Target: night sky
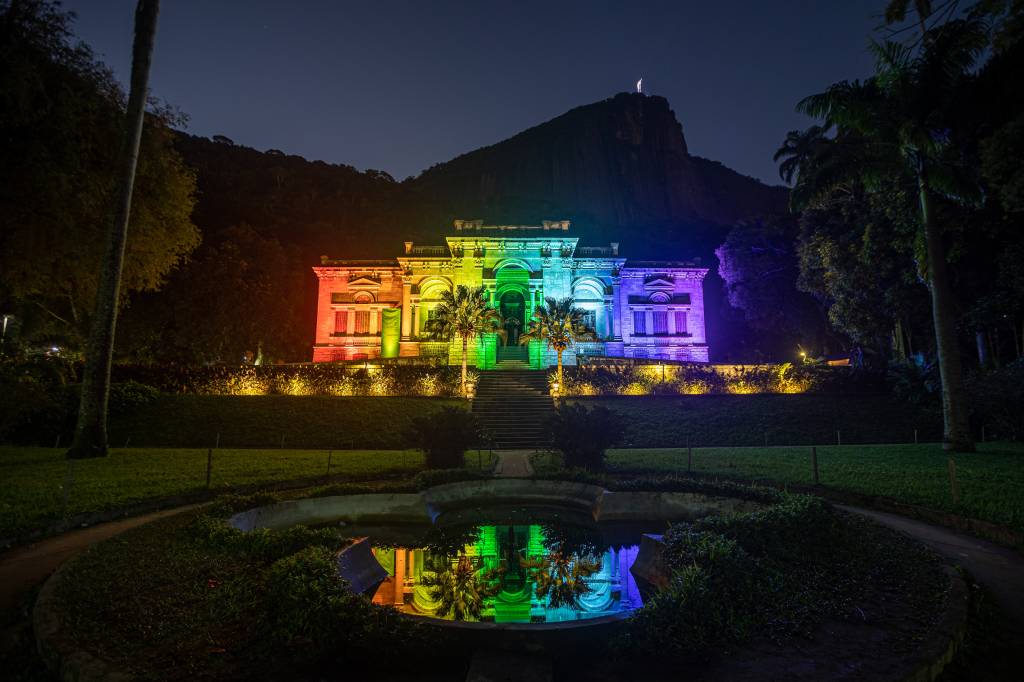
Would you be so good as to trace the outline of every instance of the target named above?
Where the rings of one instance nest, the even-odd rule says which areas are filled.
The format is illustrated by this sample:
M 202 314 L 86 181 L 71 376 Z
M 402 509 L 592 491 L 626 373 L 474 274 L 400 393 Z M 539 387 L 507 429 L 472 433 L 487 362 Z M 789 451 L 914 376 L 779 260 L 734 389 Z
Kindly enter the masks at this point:
M 809 124 L 792 110 L 799 99 L 839 79 L 865 76 L 872 63 L 865 49 L 884 2 L 851 0 L 741 2 L 463 2 L 366 2 L 255 0 L 168 0 L 162 3 L 151 83 L 152 92 L 190 115 L 189 131 L 203 135 L 222 134 L 256 149 L 276 148 L 309 158 L 384 170 L 401 179 L 467 151 L 499 141 L 574 108 L 632 88 L 643 75 L 645 92 L 667 97 L 681 122 L 691 151 L 772 183 L 780 182 L 771 155 L 789 130 Z M 125 82 L 129 76 L 133 0 L 67 0 L 64 6 L 78 13 L 76 31 Z

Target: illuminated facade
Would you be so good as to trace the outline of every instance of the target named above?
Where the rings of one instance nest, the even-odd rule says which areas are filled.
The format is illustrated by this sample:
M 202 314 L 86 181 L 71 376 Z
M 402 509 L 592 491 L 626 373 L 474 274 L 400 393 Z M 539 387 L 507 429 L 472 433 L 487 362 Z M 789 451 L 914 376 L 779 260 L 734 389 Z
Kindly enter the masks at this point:
M 708 270 L 694 263 L 675 261 L 636 261 L 619 256 L 617 242 L 604 247 L 583 247 L 568 233 L 569 221 L 547 221 L 541 226 L 483 226 L 480 221 L 455 221 L 455 233 L 438 246 L 420 246 L 406 241 L 404 255 L 390 260 L 351 260 L 323 258 L 321 266 L 313 268 L 319 280 L 317 325 L 312 357 L 315 362 L 439 355 L 452 364 L 461 363 L 461 344 L 429 340 L 424 329 L 443 293 L 459 285 L 486 288 L 491 304 L 501 310 L 509 340 L 506 347 L 497 335 L 490 335 L 470 345 L 468 363 L 483 369 L 492 368 L 504 358 L 519 358 L 537 370 L 555 363 L 555 354 L 536 341 L 521 349 L 514 343 L 545 298 L 573 298 L 577 307 L 585 310 L 588 325 L 597 332 L 597 340 L 578 344 L 563 360 L 574 365 L 576 355 L 651 358 L 708 362 L 704 319 L 703 280 Z

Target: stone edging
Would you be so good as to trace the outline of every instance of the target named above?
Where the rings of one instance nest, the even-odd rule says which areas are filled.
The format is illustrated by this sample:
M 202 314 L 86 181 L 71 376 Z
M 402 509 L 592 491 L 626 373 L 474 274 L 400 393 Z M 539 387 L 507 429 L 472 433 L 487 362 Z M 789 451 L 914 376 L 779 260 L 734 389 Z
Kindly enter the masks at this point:
M 938 678 L 945 668 L 954 658 L 962 646 L 968 626 L 969 592 L 966 582 L 960 573 L 954 568 L 947 565 L 945 570 L 950 579 L 950 590 L 945 609 L 931 634 L 916 650 L 910 661 L 912 672 L 903 678 L 903 682 L 932 682 Z

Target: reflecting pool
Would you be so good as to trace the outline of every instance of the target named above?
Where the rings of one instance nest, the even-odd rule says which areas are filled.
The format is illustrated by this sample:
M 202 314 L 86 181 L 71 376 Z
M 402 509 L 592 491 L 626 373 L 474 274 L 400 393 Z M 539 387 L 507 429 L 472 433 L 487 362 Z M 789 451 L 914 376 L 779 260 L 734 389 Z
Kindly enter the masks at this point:
M 537 523 L 510 523 L 433 529 L 421 539 L 394 545 L 373 539 L 373 555 L 389 575 L 372 594 L 374 603 L 393 606 L 406 613 L 453 620 L 505 623 L 565 622 L 612 615 L 642 607 L 641 595 L 630 569 L 638 555 L 639 532 L 612 537 L 593 527 Z

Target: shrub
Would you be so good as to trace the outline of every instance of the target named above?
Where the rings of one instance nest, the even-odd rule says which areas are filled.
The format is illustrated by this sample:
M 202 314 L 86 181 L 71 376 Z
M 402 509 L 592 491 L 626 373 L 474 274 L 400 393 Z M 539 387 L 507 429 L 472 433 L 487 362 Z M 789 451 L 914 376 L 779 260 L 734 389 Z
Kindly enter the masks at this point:
M 1005 367 L 981 374 L 972 375 L 968 379 L 968 387 L 976 420 L 986 427 L 996 437 L 1006 437 L 1016 440 L 1024 436 L 1024 359 L 1019 359 Z
M 429 415 L 413 418 L 408 437 L 411 443 L 425 453 L 425 461 L 427 469 L 439 469 L 462 468 L 464 464 L 464 454 L 467 449 L 479 441 L 477 422 L 471 413 L 457 408 L 446 407 Z
M 753 556 L 762 557 L 770 555 L 777 559 L 798 561 L 829 555 L 842 538 L 843 525 L 833 506 L 819 497 L 804 495 L 785 495 L 780 503 L 756 512 L 728 517 L 709 517 L 698 522 L 694 526 L 701 531 L 714 532 L 734 540 L 747 552 Z
M 630 632 L 643 650 L 671 657 L 682 657 L 744 640 L 755 623 L 760 594 L 757 564 L 735 541 L 711 532 L 701 532 L 688 529 L 676 533 L 670 541 L 667 537 L 666 559 L 677 567 L 667 588 L 657 593 L 634 617 Z
M 109 394 L 109 410 L 111 414 L 130 414 L 137 409 L 153 403 L 159 398 L 160 393 L 156 388 L 134 381 L 130 380 L 125 382 L 111 384 Z
M 276 562 L 269 569 L 265 580 L 267 608 L 271 624 L 271 634 L 278 644 L 296 646 L 306 645 L 314 655 L 324 652 L 343 639 L 352 644 L 356 643 L 372 623 L 371 605 L 349 591 L 345 582 L 338 574 L 334 552 L 321 547 L 309 547 Z
M 0 359 L 0 442 L 34 443 L 51 445 L 55 437 L 72 426 L 78 399 L 70 400 L 67 382 L 74 377 L 73 366 L 58 358 L 35 358 L 31 359 Z
M 554 446 L 564 453 L 566 466 L 572 468 L 582 468 L 593 471 L 602 470 L 604 466 L 605 451 L 619 442 L 625 431 L 625 425 L 620 415 L 604 407 L 596 407 L 589 410 L 581 405 L 562 405 L 556 412 L 548 426 Z

